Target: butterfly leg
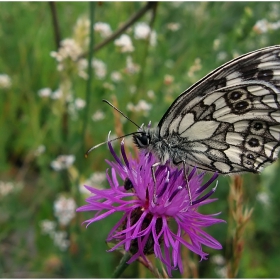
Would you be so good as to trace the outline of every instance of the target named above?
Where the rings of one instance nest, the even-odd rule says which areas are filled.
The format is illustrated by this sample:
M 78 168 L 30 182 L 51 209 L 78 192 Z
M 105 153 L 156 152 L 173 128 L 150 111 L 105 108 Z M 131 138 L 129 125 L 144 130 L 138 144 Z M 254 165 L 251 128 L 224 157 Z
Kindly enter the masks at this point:
M 190 201 L 190 205 L 192 205 L 192 198 L 190 189 L 189 184 L 188 176 L 187 171 L 187 166 L 185 161 L 182 161 L 184 170 L 184 175 L 186 182 L 186 189 L 187 189 Z
M 151 168 L 153 181 L 154 182 L 153 193 L 153 203 L 155 204 L 157 203 L 156 186 L 156 181 L 155 172 L 155 168 L 161 164 L 160 162 L 156 162 L 158 163 L 154 163 Z
M 192 199 L 191 192 L 190 190 L 188 177 L 187 170 L 187 166 L 186 161 L 182 160 L 178 162 L 173 161 L 174 164 L 178 166 L 178 165 L 182 163 L 183 164 L 184 174 L 185 179 L 186 183 L 186 189 L 187 189 L 190 201 L 190 205 L 192 205 L 193 204 Z

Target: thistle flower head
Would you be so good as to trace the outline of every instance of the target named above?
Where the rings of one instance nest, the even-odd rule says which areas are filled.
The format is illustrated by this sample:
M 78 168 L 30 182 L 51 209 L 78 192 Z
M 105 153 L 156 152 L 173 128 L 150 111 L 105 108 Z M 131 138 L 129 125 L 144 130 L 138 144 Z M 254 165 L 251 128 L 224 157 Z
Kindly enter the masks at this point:
M 172 269 L 178 269 L 183 272 L 181 249 L 183 245 L 198 255 L 203 259 L 207 259 L 207 253 L 203 252 L 202 245 L 221 250 L 221 244 L 201 229 L 223 221 L 214 217 L 217 214 L 209 215 L 204 215 L 197 212 L 199 206 L 212 202 L 216 199 L 208 199 L 215 189 L 206 190 L 217 177 L 215 173 L 206 184 L 202 185 L 203 174 L 198 175 L 195 168 L 189 170 L 188 181 L 192 201 L 191 205 L 184 175 L 184 171 L 167 165 L 158 166 L 155 172 L 157 202 L 153 202 L 154 188 L 154 183 L 152 175 L 152 165 L 158 161 L 151 153 L 140 152 L 138 160 L 128 157 L 125 151 L 123 141 L 121 145 L 121 157 L 118 157 L 109 141 L 108 145 L 114 161 L 105 160 L 111 168 L 107 172 L 107 179 L 111 189 L 99 190 L 89 186 L 85 186 L 93 195 L 86 199 L 87 204 L 77 209 L 77 211 L 96 211 L 94 217 L 85 221 L 87 225 L 100 220 L 116 212 L 122 212 L 123 216 L 112 229 L 108 236 L 106 241 L 115 241 L 115 246 L 108 251 L 113 251 L 122 246 L 125 251 L 131 252 L 132 256 L 128 263 L 135 261 L 139 256 L 146 260 L 146 255 L 153 254 L 166 266 L 168 274 L 171 275 Z

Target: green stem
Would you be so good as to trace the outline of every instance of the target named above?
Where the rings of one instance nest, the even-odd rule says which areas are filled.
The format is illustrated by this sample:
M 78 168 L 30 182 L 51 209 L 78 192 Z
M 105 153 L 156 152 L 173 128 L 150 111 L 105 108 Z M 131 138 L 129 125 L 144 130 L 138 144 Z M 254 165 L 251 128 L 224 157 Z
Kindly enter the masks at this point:
M 86 104 L 84 111 L 82 127 L 82 149 L 78 156 L 82 156 L 86 150 L 86 131 L 88 120 L 89 108 L 90 106 L 91 88 L 93 78 L 93 74 L 91 62 L 93 57 L 94 33 L 93 24 L 94 26 L 94 20 L 95 2 L 89 2 L 89 18 L 90 22 L 89 41 L 88 67 L 88 78 L 86 86 L 86 92 L 85 96 Z M 75 183 L 78 187 L 83 172 L 83 168 L 85 164 L 84 158 L 79 160 L 79 174 Z M 82 197 L 78 188 L 76 188 L 75 197 L 79 206 L 83 202 L 81 201 Z M 76 219 L 75 232 L 77 234 L 80 236 L 81 232 L 80 219 Z M 80 248 L 79 256 L 82 256 L 83 252 L 85 252 L 85 247 L 83 244 Z
M 119 264 L 116 268 L 112 276 L 112 278 L 116 278 L 120 277 L 123 272 L 129 265 L 128 263 L 127 265 L 127 261 L 131 258 L 131 254 L 128 252 L 126 252 L 123 256 Z
M 89 46 L 88 65 L 88 77 L 86 89 L 86 106 L 84 112 L 84 116 L 82 132 L 83 138 L 83 149 L 85 150 L 86 131 L 88 120 L 88 115 L 90 104 L 91 90 L 91 86 L 93 78 L 93 71 L 91 63 L 93 56 L 93 52 L 94 52 L 93 48 L 94 42 L 94 31 L 93 27 L 94 23 L 94 18 L 95 2 L 91 2 L 89 3 L 90 17 L 90 39 Z
M 60 45 L 61 37 L 61 33 L 60 31 L 58 18 L 57 14 L 56 3 L 52 1 L 49 2 L 49 3 L 51 11 L 52 19 L 54 34 L 55 42 L 57 51 Z
M 137 88 L 136 92 L 139 92 L 139 89 L 142 84 L 146 84 L 142 82 L 145 74 L 146 64 L 148 56 L 148 54 L 150 46 L 150 40 L 153 27 L 155 20 L 156 15 L 157 7 L 158 2 L 154 2 L 154 4 L 152 8 L 152 14 L 149 26 L 151 31 L 145 43 L 145 46 L 141 64 L 141 70 L 138 76 L 138 79 L 136 83 L 136 88 Z

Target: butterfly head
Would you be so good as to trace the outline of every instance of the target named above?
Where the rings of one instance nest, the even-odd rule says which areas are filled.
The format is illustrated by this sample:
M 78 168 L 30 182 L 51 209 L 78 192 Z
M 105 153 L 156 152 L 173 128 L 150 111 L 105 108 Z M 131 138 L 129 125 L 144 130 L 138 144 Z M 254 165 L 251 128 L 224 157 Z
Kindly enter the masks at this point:
M 149 149 L 153 144 L 153 143 L 157 142 L 158 135 L 157 130 L 157 128 L 150 128 L 150 126 L 145 127 L 142 125 L 134 135 L 133 133 L 133 140 L 136 146 L 140 149 L 145 149 L 149 150 Z
M 136 146 L 140 149 L 147 149 L 151 142 L 151 138 L 148 130 L 141 128 L 138 132 L 133 135 L 133 140 Z
M 153 128 L 152 128 L 148 125 L 146 128 L 142 125 L 138 130 L 137 132 L 133 134 L 133 140 L 135 144 L 139 150 L 143 150 L 146 152 L 151 152 L 156 157 L 158 161 L 164 164 L 169 160 L 172 153 L 172 150 L 168 142 L 160 136 L 159 131 L 159 127 L 157 126 Z

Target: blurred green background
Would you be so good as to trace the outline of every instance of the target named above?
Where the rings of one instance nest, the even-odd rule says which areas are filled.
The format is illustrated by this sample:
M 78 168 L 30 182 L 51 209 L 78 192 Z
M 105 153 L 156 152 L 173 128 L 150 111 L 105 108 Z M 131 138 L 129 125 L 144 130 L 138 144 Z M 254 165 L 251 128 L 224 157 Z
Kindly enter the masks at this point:
M 85 182 L 95 187 L 108 187 L 103 175 L 107 167 L 104 159 L 112 159 L 106 146 L 102 146 L 85 159 L 84 154 L 88 148 L 105 140 L 110 129 L 114 135 L 135 132 L 135 127 L 122 118 L 118 120 L 111 108 L 102 102 L 103 98 L 110 100 L 138 124 L 151 122 L 155 125 L 175 98 L 184 90 L 216 67 L 241 54 L 264 47 L 280 43 L 280 2 L 163 2 L 158 4 L 153 21 L 151 9 L 124 32 L 132 41 L 120 41 L 120 36 L 92 54 L 94 58 L 92 64 L 93 76 L 89 81 L 87 64 L 89 43 L 89 29 L 93 27 L 89 22 L 90 4 L 85 2 L 32 3 L 26 2 L 14 3 L 0 2 L 0 226 L 0 276 L 6 278 L 25 277 L 102 278 L 111 276 L 121 257 L 118 252 L 107 253 L 106 236 L 119 217 L 110 217 L 91 225 L 86 229 L 82 222 L 94 213 L 75 213 L 75 209 L 83 204 L 87 194 L 82 187 Z M 243 252 L 238 277 L 242 278 L 279 277 L 280 249 L 280 184 L 279 163 L 275 162 L 260 175 L 244 175 L 244 207 L 254 207 L 254 211 L 245 231 Z M 100 43 L 146 4 L 142 2 L 96 2 L 94 6 L 94 44 Z M 225 278 L 226 259 L 231 255 L 231 231 L 229 223 L 216 225 L 205 230 L 224 245 L 224 249 L 220 251 L 203 248 L 210 255 L 208 260 L 197 264 L 200 278 Z M 206 213 L 222 212 L 220 217 L 229 222 L 228 196 L 230 177 L 220 177 L 218 188 L 214 196 L 220 199 L 202 210 Z M 133 278 L 141 276 L 141 266 L 134 262 L 122 275 Z M 153 32 L 149 41 L 145 36 L 145 28 L 152 23 Z M 57 15 L 58 27 L 53 27 L 53 15 Z M 131 139 L 126 138 L 127 147 L 132 147 Z M 179 273 L 175 271 L 172 276 L 180 277 Z

